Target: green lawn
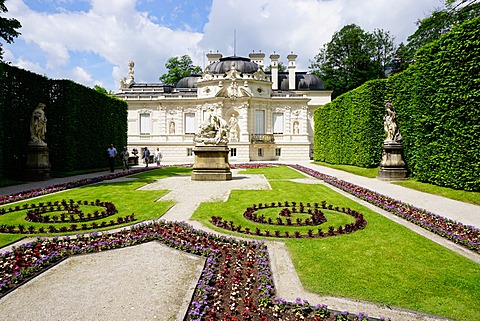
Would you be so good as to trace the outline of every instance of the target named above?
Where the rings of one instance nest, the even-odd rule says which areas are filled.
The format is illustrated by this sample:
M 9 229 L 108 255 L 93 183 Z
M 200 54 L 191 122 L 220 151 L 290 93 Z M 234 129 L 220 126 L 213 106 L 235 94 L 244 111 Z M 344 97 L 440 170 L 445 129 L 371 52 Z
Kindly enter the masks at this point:
M 192 170 L 183 168 L 171 167 L 169 168 L 152 170 L 131 176 L 136 179 L 131 181 L 110 183 L 107 181 L 103 183 L 85 186 L 80 188 L 65 191 L 48 195 L 38 198 L 15 203 L 15 206 L 25 204 L 37 204 L 41 202 L 69 200 L 72 199 L 75 201 L 80 200 L 93 201 L 97 200 L 111 202 L 117 207 L 119 213 L 110 218 L 94 220 L 88 223 L 114 219 L 118 217 L 125 217 L 126 215 L 135 214 L 136 223 L 148 220 L 157 219 L 163 215 L 173 204 L 173 202 L 155 202 L 164 195 L 168 191 L 156 191 L 136 190 L 140 187 L 157 179 L 174 175 L 188 173 Z M 22 211 L 0 215 L 0 225 L 19 225 L 41 227 L 47 227 L 52 224 L 32 223 L 25 220 L 26 211 Z M 33 236 L 25 234 L 8 234 L 0 233 L 0 247 L 27 236 Z M 57 223 L 54 225 L 58 228 L 65 226 L 69 227 L 72 223 Z M 57 235 L 70 234 L 77 234 L 82 231 L 75 231 L 77 232 L 60 233 Z M 117 228 L 131 223 L 113 226 Z M 9 208 L 13 205 L 5 205 L 1 207 Z M 99 230 L 112 229 L 107 227 Z M 47 234 L 37 234 L 43 236 L 47 236 Z
M 400 185 L 409 188 L 413 189 L 427 193 L 438 195 L 448 198 L 476 205 L 480 205 L 480 192 L 472 192 L 448 188 L 425 183 L 420 182 L 414 179 L 409 179 L 402 181 L 394 182 L 394 184 Z
M 263 173 L 270 181 L 273 190 L 265 191 L 232 191 L 229 199 L 226 203 L 216 202 L 202 204 L 191 218 L 202 221 L 205 225 L 222 232 L 226 231 L 215 227 L 209 221 L 211 215 L 221 215 L 227 220 L 232 220 L 243 227 L 266 229 L 267 226 L 246 221 L 242 215 L 246 207 L 259 203 L 283 201 L 310 202 L 320 202 L 324 199 L 330 204 L 342 207 L 349 207 L 363 213 L 368 223 L 366 229 L 351 234 L 320 239 L 287 239 L 286 243 L 298 273 L 306 289 L 316 293 L 348 297 L 416 310 L 461 320 L 480 320 L 480 266 L 473 262 L 435 243 L 331 190 L 327 186 L 296 183 L 287 180 L 302 175 L 288 168 L 248 169 L 248 173 Z M 340 220 L 334 223 L 330 221 L 325 225 L 340 224 Z
M 319 162 L 315 161 L 314 164 L 331 168 L 344 171 L 358 175 L 370 178 L 374 178 L 377 177 L 378 173 L 379 167 L 369 168 L 359 167 L 350 165 L 334 164 L 327 163 L 323 162 Z

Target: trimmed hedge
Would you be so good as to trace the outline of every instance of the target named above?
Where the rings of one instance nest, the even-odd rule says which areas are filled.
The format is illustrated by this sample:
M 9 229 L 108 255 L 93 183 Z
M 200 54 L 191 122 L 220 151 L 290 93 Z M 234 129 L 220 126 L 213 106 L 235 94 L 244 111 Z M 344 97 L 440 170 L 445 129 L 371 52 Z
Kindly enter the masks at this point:
M 390 99 L 397 112 L 398 126 L 403 137 L 404 157 L 410 173 L 421 181 L 442 186 L 473 191 L 480 191 L 480 62 L 480 18 L 476 18 L 455 27 L 452 31 L 418 51 L 416 61 L 408 70 L 384 80 L 371 81 L 339 97 L 330 103 L 316 110 L 315 115 L 315 147 L 314 160 L 331 163 L 352 165 L 364 167 L 377 166 L 381 160 L 381 146 L 385 136 L 383 128 L 384 100 Z
M 0 121 L 0 129 L 3 133 L 0 138 L 2 172 L 5 177 L 19 179 L 24 171 L 26 160 L 26 151 L 30 137 L 30 120 L 33 109 L 41 102 L 46 104 L 45 113 L 48 120 L 45 140 L 50 150 L 50 161 L 53 171 L 67 172 L 76 170 L 91 169 L 106 167 L 105 152 L 111 142 L 120 147 L 126 145 L 127 137 L 127 106 L 126 102 L 99 93 L 94 90 L 69 80 L 51 80 L 43 76 L 2 63 L 1 65 L 2 91 L 0 98 L 0 110 L 2 114 Z
M 384 109 L 384 102 L 385 82 L 381 80 L 372 80 L 358 88 L 340 96 L 330 103 L 316 110 L 315 115 L 315 139 L 314 160 L 342 164 L 349 164 L 362 167 L 372 167 L 378 165 L 378 161 L 381 157 L 381 147 L 383 143 L 383 138 L 377 134 L 383 130 L 383 120 L 377 116 L 382 114 Z

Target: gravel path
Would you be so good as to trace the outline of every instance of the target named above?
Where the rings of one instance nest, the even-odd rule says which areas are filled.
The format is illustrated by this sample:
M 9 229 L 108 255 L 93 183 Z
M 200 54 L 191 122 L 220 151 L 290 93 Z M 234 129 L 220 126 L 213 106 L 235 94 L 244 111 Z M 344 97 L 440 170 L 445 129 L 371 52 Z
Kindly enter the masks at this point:
M 182 252 L 156 242 L 150 242 L 136 246 L 69 258 L 4 297 L 1 301 L 1 320 L 168 320 L 182 320 L 185 314 L 204 265 L 204 258 Z

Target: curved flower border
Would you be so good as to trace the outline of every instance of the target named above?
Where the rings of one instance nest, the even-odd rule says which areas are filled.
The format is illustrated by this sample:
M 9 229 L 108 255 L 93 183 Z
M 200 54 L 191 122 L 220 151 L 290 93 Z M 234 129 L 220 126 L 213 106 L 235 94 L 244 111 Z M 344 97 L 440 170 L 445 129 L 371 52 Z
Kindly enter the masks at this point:
M 210 222 L 214 225 L 220 228 L 244 234 L 269 237 L 288 238 L 294 237 L 295 238 L 307 237 L 311 238 L 316 237 L 326 237 L 344 234 L 349 234 L 361 229 L 364 229 L 367 223 L 362 214 L 348 208 L 333 207 L 333 205 L 327 205 L 325 201 L 313 204 L 309 203 L 304 204 L 300 202 L 297 210 L 296 202 L 276 202 L 261 204 L 255 204 L 251 207 L 247 208 L 243 215 L 247 220 L 262 224 L 266 224 L 267 229 L 263 231 L 257 227 L 253 233 L 248 227 L 244 229 L 239 225 L 236 226 L 234 222 L 225 220 L 220 216 L 211 216 Z M 354 223 L 348 223 L 342 226 L 338 226 L 336 230 L 334 226 L 329 226 L 324 232 L 319 226 L 327 221 L 321 209 L 337 212 L 351 216 L 356 219 Z M 285 224 L 281 218 L 277 217 L 278 222 L 275 222 L 270 218 L 267 222 L 262 215 L 257 216 L 256 211 L 268 208 L 282 208 L 278 215 L 287 217 Z M 282 225 L 294 228 L 309 226 L 313 228 L 308 230 L 306 234 L 302 234 L 298 230 L 291 234 L 290 231 L 285 231 L 284 234 L 277 230 L 272 233 L 269 228 Z M 290 217 L 292 213 L 307 214 L 314 218 L 304 220 L 298 219 L 293 223 Z M 316 233 L 312 230 L 317 227 Z

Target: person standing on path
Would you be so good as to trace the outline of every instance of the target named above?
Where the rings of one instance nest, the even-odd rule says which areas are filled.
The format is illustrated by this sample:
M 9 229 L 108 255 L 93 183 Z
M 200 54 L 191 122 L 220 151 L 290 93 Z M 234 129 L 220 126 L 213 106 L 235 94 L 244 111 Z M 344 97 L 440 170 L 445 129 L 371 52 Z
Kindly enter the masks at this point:
M 150 152 L 146 146 L 143 152 L 143 156 L 142 158 L 144 159 L 146 166 L 144 167 L 148 167 L 149 162 Z
M 108 162 L 109 162 L 110 172 L 112 173 L 114 172 L 115 162 L 115 158 L 117 155 L 117 151 L 113 144 L 110 144 L 110 146 L 107 150 Z
M 155 161 L 157 166 L 160 166 L 160 163 L 163 156 L 160 150 L 159 149 L 158 147 L 155 153 L 155 157 L 154 155 Z
M 129 157 L 129 153 L 126 146 L 123 149 L 123 150 L 120 155 L 120 156 L 122 160 L 123 165 L 123 169 L 124 171 L 129 169 L 128 162 Z

